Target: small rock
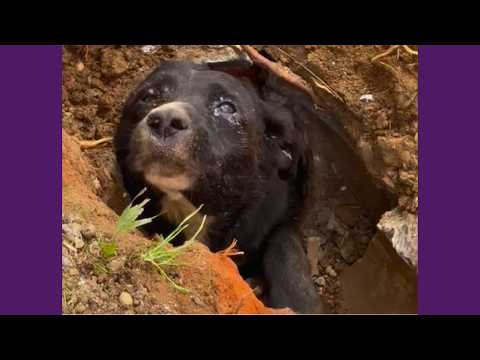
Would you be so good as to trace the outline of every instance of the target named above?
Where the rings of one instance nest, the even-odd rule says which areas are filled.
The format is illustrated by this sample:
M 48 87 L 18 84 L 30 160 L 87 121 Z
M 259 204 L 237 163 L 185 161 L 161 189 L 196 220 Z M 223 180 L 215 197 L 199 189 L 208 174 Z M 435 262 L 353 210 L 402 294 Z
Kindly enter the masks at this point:
M 365 94 L 361 96 L 360 97 L 360 101 L 366 103 L 368 103 L 374 101 L 374 98 L 372 94 Z
M 87 310 L 85 305 L 80 303 L 80 304 L 77 305 L 75 309 L 77 313 L 83 313 Z
M 114 259 L 109 262 L 108 267 L 112 272 L 117 272 L 124 267 L 124 266 L 126 262 L 126 258 L 125 256 L 121 256 L 119 257 Z
M 163 309 L 165 313 L 170 314 L 174 313 L 172 309 L 167 305 L 163 305 Z
M 145 45 L 141 47 L 141 51 L 146 54 L 152 54 L 156 52 L 160 47 L 159 45 Z
M 119 297 L 119 300 L 122 305 L 127 306 L 132 306 L 133 304 L 133 299 L 131 295 L 127 292 L 122 292 Z
M 337 274 L 334 269 L 331 266 L 327 266 L 326 271 L 327 274 L 332 277 L 336 277 L 337 275 Z
M 81 235 L 81 231 L 82 227 L 79 222 L 73 222 L 70 226 L 72 230 L 72 231 L 76 236 Z
M 395 185 L 391 177 L 385 176 L 382 179 L 383 183 L 389 188 L 392 190 L 396 189 L 395 188 Z
M 85 243 L 82 239 L 83 238 L 77 237 L 75 238 L 74 239 L 74 244 L 75 248 L 80 249 L 84 247 Z
M 96 229 L 94 225 L 91 224 L 85 225 L 81 231 L 82 234 L 86 241 L 87 240 L 91 240 L 96 237 Z
M 73 265 L 72 261 L 66 256 L 62 256 L 62 266 L 67 267 L 72 267 Z
M 388 240 L 392 243 L 393 247 L 403 260 L 418 271 L 417 267 L 418 257 L 418 220 L 417 216 L 397 208 L 384 214 L 377 225 L 378 229 L 384 233 Z
M 94 178 L 93 181 L 93 186 L 95 190 L 96 191 L 98 192 L 102 190 L 102 187 L 100 181 L 96 178 Z
M 66 235 L 70 235 L 72 232 L 72 230 L 70 224 L 66 223 L 65 223 L 63 224 L 62 225 L 62 234 Z
M 90 253 L 91 254 L 95 256 L 99 256 L 101 251 L 99 244 L 95 241 L 96 242 L 92 242 L 89 246 L 88 249 Z
M 325 287 L 326 286 L 326 282 L 325 278 L 320 276 L 316 279 L 315 280 L 315 284 L 321 287 Z
M 84 70 L 85 66 L 83 62 L 78 62 L 76 65 L 76 69 L 78 72 L 82 72 Z
M 198 297 L 194 296 L 192 296 L 192 299 L 193 303 L 194 303 L 199 306 L 203 306 L 205 305 L 203 301 L 201 301 Z

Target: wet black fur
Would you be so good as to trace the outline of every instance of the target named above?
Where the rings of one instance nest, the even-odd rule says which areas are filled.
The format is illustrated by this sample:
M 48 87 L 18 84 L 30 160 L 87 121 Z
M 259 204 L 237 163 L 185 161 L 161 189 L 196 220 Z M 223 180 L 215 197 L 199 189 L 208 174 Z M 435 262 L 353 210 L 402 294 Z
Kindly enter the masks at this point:
M 187 62 L 165 62 L 132 92 L 125 105 L 122 117 L 115 139 L 116 153 L 126 189 L 132 197 L 146 186 L 148 190 L 145 196 L 154 199 L 147 205 L 144 216 L 152 216 L 159 213 L 158 200 L 162 195 L 148 187 L 140 174 L 135 173 L 128 167 L 129 145 L 134 127 L 151 109 L 163 102 L 178 99 L 194 103 L 198 112 L 202 114 L 201 129 L 197 131 L 192 157 L 193 165 L 202 173 L 192 189 L 183 194 L 196 206 L 204 204 L 203 212 L 217 219 L 208 229 L 208 245 L 212 251 L 223 249 L 235 238 L 246 255 L 239 265 L 243 276 L 262 276 L 266 282 L 266 304 L 275 307 L 289 307 L 301 313 L 322 313 L 324 309 L 310 277 L 307 259 L 298 229 L 305 201 L 311 156 L 304 122 L 308 120 L 311 104 L 300 94 L 291 97 L 273 96 L 268 92 L 268 76 L 247 64 L 228 63 L 208 65 L 200 65 Z M 235 99 L 239 107 L 245 106 L 256 110 L 243 115 L 245 133 L 237 140 L 236 133 L 222 127 L 213 128 L 208 121 L 211 101 L 209 88 L 220 84 L 228 92 L 239 94 Z M 176 89 L 169 99 L 156 99 L 154 105 L 144 101 L 146 89 L 160 87 L 166 73 Z M 220 169 L 216 164 L 215 150 L 221 140 L 232 144 L 232 150 L 222 155 L 224 166 Z M 150 233 L 156 232 L 167 234 L 175 225 L 159 219 L 145 229 Z M 196 74 L 204 72 L 205 76 L 196 76 L 202 84 L 191 82 L 192 70 Z M 284 155 L 283 150 L 288 151 L 292 157 L 291 162 Z

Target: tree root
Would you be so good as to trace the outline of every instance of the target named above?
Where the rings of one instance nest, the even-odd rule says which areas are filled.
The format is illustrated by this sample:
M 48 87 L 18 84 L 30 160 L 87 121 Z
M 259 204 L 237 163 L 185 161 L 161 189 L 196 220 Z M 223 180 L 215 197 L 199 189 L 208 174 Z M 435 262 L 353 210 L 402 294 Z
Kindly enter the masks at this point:
M 81 149 L 89 149 L 94 148 L 100 145 L 106 143 L 114 141 L 112 137 L 106 137 L 98 140 L 77 140 L 77 141 L 79 144 Z

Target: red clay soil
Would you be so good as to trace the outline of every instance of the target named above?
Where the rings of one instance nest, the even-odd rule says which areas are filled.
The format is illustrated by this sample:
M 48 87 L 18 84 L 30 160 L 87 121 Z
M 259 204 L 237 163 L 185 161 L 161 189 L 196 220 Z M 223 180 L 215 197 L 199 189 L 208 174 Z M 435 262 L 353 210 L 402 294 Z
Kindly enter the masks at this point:
M 151 266 L 141 261 L 136 255 L 154 244 L 138 232 L 118 238 L 118 253 L 116 257 L 106 260 L 88 250 L 101 239 L 112 238 L 118 215 L 103 202 L 94 192 L 94 171 L 76 140 L 63 131 L 62 146 L 62 209 L 64 218 L 74 218 L 83 227 L 94 226 L 96 235 L 78 250 L 64 244 L 67 240 L 64 235 L 63 260 L 70 265 L 64 268 L 64 313 L 72 314 L 81 313 L 92 313 L 207 314 L 287 314 L 292 312 L 285 309 L 276 310 L 265 307 L 255 296 L 249 286 L 240 275 L 234 262 L 226 255 L 222 253 L 213 254 L 203 245 L 197 242 L 188 248 L 179 261 L 186 265 L 167 270 L 167 274 L 178 284 L 187 289 L 187 294 L 177 290 Z M 107 269 L 118 258 L 127 258 L 124 266 L 119 269 L 99 275 L 96 270 L 99 264 Z M 122 303 L 119 299 L 119 295 L 126 291 L 134 298 L 132 305 Z

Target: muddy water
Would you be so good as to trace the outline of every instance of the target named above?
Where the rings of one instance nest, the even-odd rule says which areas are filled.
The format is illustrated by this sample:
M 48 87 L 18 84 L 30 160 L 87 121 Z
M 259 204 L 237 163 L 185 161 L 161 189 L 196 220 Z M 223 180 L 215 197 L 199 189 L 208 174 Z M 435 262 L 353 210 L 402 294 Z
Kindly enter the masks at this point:
M 395 252 L 390 243 L 381 234 L 377 234 L 370 244 L 365 256 L 344 270 L 341 275 L 341 290 L 342 306 L 347 313 L 360 314 L 417 314 L 417 277 L 415 271 L 409 268 Z

